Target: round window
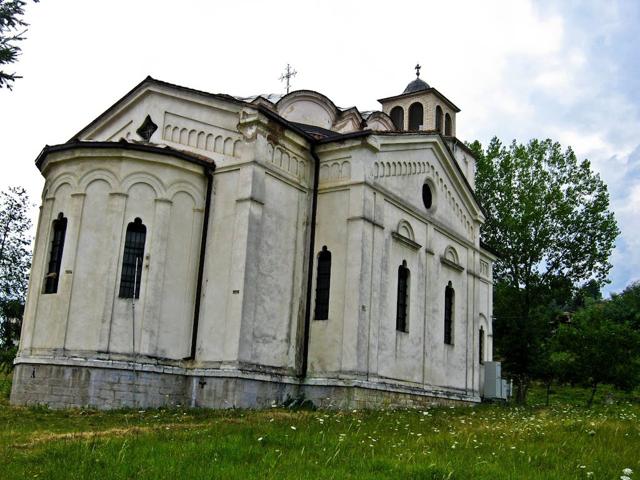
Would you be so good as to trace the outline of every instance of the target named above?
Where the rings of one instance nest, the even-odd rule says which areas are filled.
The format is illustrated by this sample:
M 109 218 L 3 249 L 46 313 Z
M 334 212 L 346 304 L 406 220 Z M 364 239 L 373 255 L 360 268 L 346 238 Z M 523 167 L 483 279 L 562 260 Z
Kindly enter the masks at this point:
M 432 205 L 432 192 L 430 187 L 429 184 L 425 183 L 422 188 L 422 196 L 423 202 L 426 208 L 430 209 Z

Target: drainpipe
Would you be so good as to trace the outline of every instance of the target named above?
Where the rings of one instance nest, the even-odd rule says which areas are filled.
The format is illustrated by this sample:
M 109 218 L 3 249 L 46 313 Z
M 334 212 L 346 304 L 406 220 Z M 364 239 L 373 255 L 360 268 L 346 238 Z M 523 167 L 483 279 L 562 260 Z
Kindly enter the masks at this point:
M 207 186 L 203 220 L 203 224 L 201 240 L 198 271 L 197 278 L 195 303 L 190 354 L 185 360 L 191 360 L 195 359 L 196 352 L 199 321 L 201 299 L 205 257 L 211 204 L 211 200 L 213 181 L 213 172 L 216 166 L 205 166 L 204 173 L 207 178 Z
M 306 377 L 308 365 L 308 357 L 310 330 L 311 304 L 315 250 L 315 237 L 316 227 L 317 205 L 320 161 L 315 151 L 315 145 L 311 144 L 310 153 L 314 161 L 314 175 L 312 195 L 311 217 L 309 245 L 307 285 L 306 300 L 306 306 L 304 324 L 304 330 L 302 350 L 302 361 L 300 375 L 302 378 Z

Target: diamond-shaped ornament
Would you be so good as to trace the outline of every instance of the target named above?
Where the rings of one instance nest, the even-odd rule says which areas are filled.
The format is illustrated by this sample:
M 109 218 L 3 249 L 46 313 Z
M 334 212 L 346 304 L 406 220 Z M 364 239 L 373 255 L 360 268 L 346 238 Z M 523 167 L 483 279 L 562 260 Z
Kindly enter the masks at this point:
M 144 121 L 140 127 L 135 131 L 139 136 L 147 142 L 148 142 L 153 134 L 159 127 L 154 123 L 149 115 L 147 115 Z

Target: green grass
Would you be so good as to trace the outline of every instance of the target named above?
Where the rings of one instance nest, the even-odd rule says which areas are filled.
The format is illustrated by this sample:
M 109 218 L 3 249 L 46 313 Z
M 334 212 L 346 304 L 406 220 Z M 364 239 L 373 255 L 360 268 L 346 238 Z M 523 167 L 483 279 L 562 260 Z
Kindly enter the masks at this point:
M 592 409 L 564 401 L 581 393 L 575 389 L 553 395 L 551 407 L 519 407 L 500 405 L 484 405 L 474 408 L 434 408 L 424 411 L 365 411 L 349 412 L 269 410 L 261 411 L 219 411 L 186 409 L 104 412 L 85 410 L 53 411 L 42 408 L 19 408 L 8 406 L 7 389 L 3 387 L 4 400 L 0 401 L 0 479 L 91 479 L 288 479 L 481 479 L 619 479 L 624 467 L 637 471 L 630 477 L 640 479 L 640 405 L 628 397 L 616 398 L 614 404 L 606 405 L 601 395 Z M 544 393 L 535 388 L 531 399 L 544 401 Z

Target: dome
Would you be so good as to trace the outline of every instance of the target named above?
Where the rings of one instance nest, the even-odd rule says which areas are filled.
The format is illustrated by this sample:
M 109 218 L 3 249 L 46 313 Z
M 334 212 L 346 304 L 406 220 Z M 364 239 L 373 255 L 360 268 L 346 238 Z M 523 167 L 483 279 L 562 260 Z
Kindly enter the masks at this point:
M 403 93 L 404 94 L 412 93 L 420 91 L 429 89 L 430 87 L 429 85 L 418 77 L 414 80 L 408 84 Z

